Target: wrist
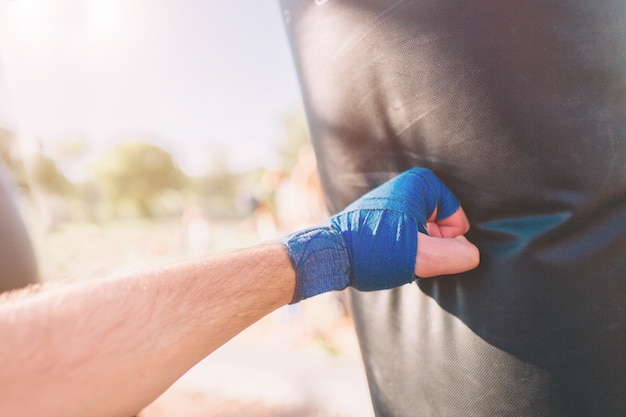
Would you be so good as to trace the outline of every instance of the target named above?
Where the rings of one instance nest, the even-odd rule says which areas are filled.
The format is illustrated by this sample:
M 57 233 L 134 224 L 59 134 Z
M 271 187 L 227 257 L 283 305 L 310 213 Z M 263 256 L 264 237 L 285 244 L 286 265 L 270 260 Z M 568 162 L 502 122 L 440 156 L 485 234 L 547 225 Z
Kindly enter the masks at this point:
M 296 273 L 296 284 L 292 304 L 325 292 L 342 290 L 350 285 L 352 272 L 348 253 L 345 242 L 340 232 L 329 222 L 325 222 L 319 225 L 299 231 L 285 237 L 281 241 L 289 256 Z

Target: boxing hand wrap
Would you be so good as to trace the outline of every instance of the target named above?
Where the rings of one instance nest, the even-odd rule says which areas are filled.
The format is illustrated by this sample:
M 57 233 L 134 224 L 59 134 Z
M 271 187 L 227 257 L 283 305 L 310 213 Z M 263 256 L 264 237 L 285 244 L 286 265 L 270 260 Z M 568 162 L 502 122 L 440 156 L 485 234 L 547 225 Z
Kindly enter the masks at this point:
M 320 225 L 291 234 L 281 240 L 289 255 L 296 273 L 296 288 L 291 304 L 327 291 L 346 289 L 349 285 L 363 292 L 393 288 L 413 281 L 417 249 L 418 231 L 425 233 L 428 220 L 437 208 L 437 220 L 445 219 L 456 212 L 460 205 L 455 196 L 429 169 L 413 168 L 372 190 Z

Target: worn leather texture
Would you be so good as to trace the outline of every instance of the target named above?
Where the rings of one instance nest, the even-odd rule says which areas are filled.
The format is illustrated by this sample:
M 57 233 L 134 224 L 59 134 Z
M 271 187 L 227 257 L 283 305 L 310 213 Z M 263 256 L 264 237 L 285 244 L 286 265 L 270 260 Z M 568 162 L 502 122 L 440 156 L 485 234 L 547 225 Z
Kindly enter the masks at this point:
M 352 305 L 376 415 L 404 417 L 429 416 L 626 416 L 626 291 L 626 0 L 571 1 L 463 1 L 281 0 L 281 5 L 300 81 L 310 131 L 329 208 L 335 213 L 374 187 L 410 167 L 426 167 L 434 171 L 459 198 L 473 226 L 468 236 L 481 250 L 480 268 L 467 274 L 425 280 L 393 290 L 370 293 L 352 292 Z

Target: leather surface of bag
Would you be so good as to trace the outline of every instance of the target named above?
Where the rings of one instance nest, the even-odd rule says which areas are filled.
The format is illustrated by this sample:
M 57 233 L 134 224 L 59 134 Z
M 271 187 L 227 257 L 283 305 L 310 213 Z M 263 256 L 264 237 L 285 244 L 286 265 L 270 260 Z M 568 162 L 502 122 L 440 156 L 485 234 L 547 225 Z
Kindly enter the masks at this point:
M 375 409 L 377 416 L 626 416 L 626 324 L 626 1 L 381 1 L 341 0 L 319 1 L 282 0 L 282 9 L 300 80 L 309 126 L 329 207 L 335 213 L 373 187 L 411 167 L 430 167 L 460 199 L 473 227 L 467 237 L 482 250 L 479 269 L 462 275 L 422 280 L 395 290 L 372 293 L 351 292 L 354 314 Z

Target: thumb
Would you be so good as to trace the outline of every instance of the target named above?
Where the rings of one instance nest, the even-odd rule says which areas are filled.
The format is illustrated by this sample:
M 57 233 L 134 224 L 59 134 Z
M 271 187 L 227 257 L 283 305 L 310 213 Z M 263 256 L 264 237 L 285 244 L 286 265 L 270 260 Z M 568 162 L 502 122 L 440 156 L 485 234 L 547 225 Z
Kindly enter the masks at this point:
M 458 236 L 454 238 L 450 238 L 432 237 L 422 233 L 418 233 L 418 251 L 416 256 L 415 275 L 421 278 L 428 278 L 436 276 L 460 273 L 471 270 L 477 267 L 480 261 L 480 256 L 478 248 L 463 236 Z

